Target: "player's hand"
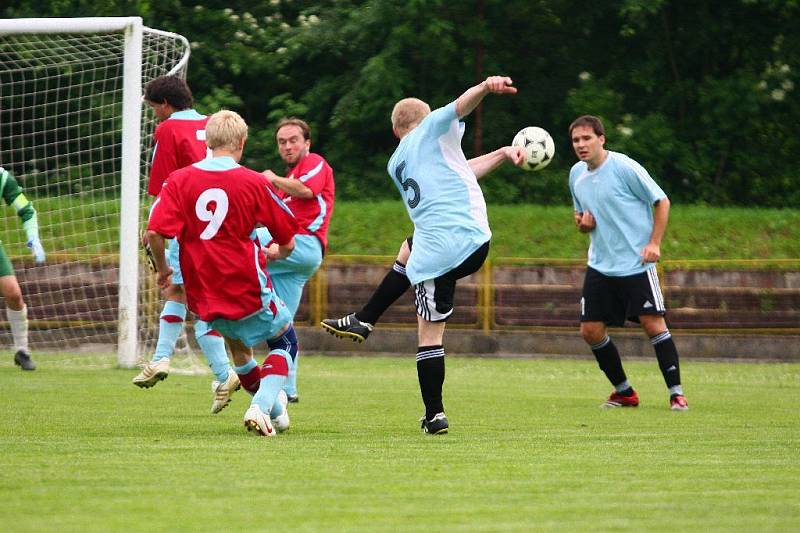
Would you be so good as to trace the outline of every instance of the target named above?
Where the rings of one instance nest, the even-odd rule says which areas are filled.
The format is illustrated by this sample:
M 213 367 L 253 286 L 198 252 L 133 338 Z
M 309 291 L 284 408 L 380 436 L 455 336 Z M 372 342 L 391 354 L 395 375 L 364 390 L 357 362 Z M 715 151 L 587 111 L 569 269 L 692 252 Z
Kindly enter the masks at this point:
M 27 244 L 28 248 L 30 248 L 35 260 L 36 264 L 42 264 L 45 262 L 46 256 L 44 249 L 39 239 L 35 238 L 28 241 Z
M 642 258 L 642 264 L 649 263 L 655 263 L 659 261 L 660 257 L 660 246 L 656 244 L 652 243 L 648 243 L 642 250 L 640 254 Z
M 502 76 L 490 76 L 485 81 L 485 86 L 490 93 L 499 94 L 513 94 L 517 93 L 517 89 L 511 85 L 514 83 L 510 77 Z
M 590 211 L 587 210 L 582 213 L 575 213 L 575 221 L 578 228 L 580 232 L 586 233 L 591 232 L 596 226 L 596 221 Z
M 271 183 L 274 185 L 275 181 L 275 179 L 280 177 L 271 170 L 268 169 L 262 172 L 262 173 L 269 181 Z
M 519 166 L 523 164 L 525 160 L 525 148 L 518 146 L 508 146 L 504 148 L 505 157 L 515 166 Z
M 165 271 L 158 271 L 156 277 L 157 285 L 163 290 L 167 289 L 171 284 L 171 279 L 173 272 L 173 268 L 168 266 Z
M 272 243 L 271 245 L 262 248 L 263 251 L 268 261 L 273 261 L 281 259 L 280 251 L 278 243 Z

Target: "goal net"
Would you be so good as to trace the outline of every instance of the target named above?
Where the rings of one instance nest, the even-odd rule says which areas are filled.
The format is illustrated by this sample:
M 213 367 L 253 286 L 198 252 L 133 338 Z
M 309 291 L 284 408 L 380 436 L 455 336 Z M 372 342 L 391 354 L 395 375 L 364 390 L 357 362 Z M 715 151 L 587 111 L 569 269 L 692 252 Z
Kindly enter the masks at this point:
M 20 221 L 11 207 L 5 207 L 0 218 L 0 239 L 15 268 L 28 309 L 31 349 L 96 352 L 119 351 L 119 365 L 129 367 L 149 356 L 154 347 L 161 304 L 159 294 L 139 255 L 138 232 L 144 223 L 150 203 L 145 191 L 155 122 L 149 107 L 142 104 L 143 85 L 159 75 L 170 74 L 185 77 L 190 45 L 183 36 L 142 27 L 140 17 L 114 18 L 0 20 L 0 165 L 13 174 L 38 212 L 40 232 L 48 260 L 41 266 L 34 265 Z M 0 344 L 12 346 L 7 326 L 0 333 Z M 189 366 L 195 368 L 196 362 L 189 352 Z M 5 321 L 5 309 L 1 309 L 0 320 Z

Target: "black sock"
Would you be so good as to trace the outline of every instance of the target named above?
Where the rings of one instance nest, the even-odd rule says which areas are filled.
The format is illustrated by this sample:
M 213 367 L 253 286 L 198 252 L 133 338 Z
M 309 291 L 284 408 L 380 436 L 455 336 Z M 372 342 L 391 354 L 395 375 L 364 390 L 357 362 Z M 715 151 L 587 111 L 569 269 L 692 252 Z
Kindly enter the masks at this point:
M 405 272 L 405 266 L 396 260 L 393 266 L 376 289 L 365 306 L 361 310 L 356 313 L 356 318 L 360 321 L 369 323 L 375 325 L 382 314 L 399 298 L 404 294 L 411 284 Z
M 667 329 L 665 332 L 655 336 L 650 339 L 655 351 L 659 366 L 666 384 L 668 388 L 681 384 L 678 354 L 677 349 L 670 333 Z
M 622 366 L 621 360 L 617 349 L 610 337 L 606 336 L 601 342 L 591 346 L 592 351 L 594 354 L 599 366 L 608 378 L 612 385 L 616 386 L 624 382 L 627 378 Z
M 437 413 L 444 412 L 442 397 L 442 389 L 445 376 L 445 368 L 444 351 L 442 345 L 434 346 L 419 346 L 416 359 L 419 383 L 422 397 L 426 411 L 425 415 L 427 420 L 431 420 Z

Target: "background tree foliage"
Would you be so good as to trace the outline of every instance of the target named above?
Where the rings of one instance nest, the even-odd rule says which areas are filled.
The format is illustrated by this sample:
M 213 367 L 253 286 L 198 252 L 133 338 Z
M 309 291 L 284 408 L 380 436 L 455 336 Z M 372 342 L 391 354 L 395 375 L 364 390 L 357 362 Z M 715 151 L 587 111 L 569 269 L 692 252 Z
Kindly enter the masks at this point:
M 524 126 L 539 125 L 551 132 L 557 143 L 556 160 L 545 171 L 530 173 L 503 167 L 483 183 L 488 199 L 497 202 L 568 203 L 566 173 L 574 161 L 566 126 L 580 113 L 601 115 L 607 128 L 607 148 L 624 151 L 645 165 L 674 201 L 728 205 L 797 206 L 800 202 L 800 184 L 790 158 L 800 150 L 800 136 L 795 134 L 800 115 L 795 89 L 798 75 L 800 7 L 797 0 L 612 0 L 592 3 L 575 0 L 305 0 L 219 1 L 27 0 L 2 9 L 4 17 L 141 15 L 148 26 L 180 33 L 193 42 L 189 78 L 201 111 L 212 112 L 224 106 L 241 112 L 252 126 L 246 163 L 256 168 L 281 168 L 273 138 L 275 121 L 286 115 L 298 115 L 312 123 L 315 150 L 325 155 L 336 171 L 339 198 L 393 197 L 396 193 L 385 174 L 385 165 L 395 145 L 388 118 L 395 100 L 414 95 L 438 106 L 448 103 L 470 85 L 494 72 L 511 75 L 520 91 L 516 97 L 489 97 L 470 119 L 463 146 L 470 157 L 505 144 Z

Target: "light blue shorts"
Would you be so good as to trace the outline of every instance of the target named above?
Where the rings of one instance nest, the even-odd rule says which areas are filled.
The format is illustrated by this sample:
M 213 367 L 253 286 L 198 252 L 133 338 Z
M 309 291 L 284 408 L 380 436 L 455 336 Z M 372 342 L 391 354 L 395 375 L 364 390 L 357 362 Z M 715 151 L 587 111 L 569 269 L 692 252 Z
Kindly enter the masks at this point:
M 285 302 L 294 317 L 301 299 L 304 287 L 309 278 L 315 274 L 322 262 L 322 247 L 320 242 L 314 235 L 295 235 L 295 250 L 285 259 L 268 262 L 267 269 L 278 296 Z M 265 243 L 270 241 L 271 237 L 267 229 L 262 227 L 255 230 L 260 242 Z
M 276 292 L 274 287 L 268 287 L 268 275 L 259 266 L 258 275 L 260 290 L 261 310 L 246 317 L 238 320 L 218 319 L 210 322 L 211 327 L 227 338 L 239 340 L 246 346 L 251 347 L 264 341 L 274 338 L 292 319 L 292 313 Z
M 278 313 L 274 315 L 267 307 L 259 312 L 239 320 L 216 319 L 210 322 L 211 327 L 225 337 L 239 340 L 248 348 L 276 337 L 285 326 L 291 322 L 292 316 L 285 304 L 274 295 L 273 299 Z
M 168 239 L 168 245 L 165 254 L 168 265 L 173 268 L 172 283 L 176 285 L 183 285 L 184 283 L 179 258 L 179 244 L 177 239 Z
M 276 291 L 280 298 L 283 299 L 293 316 L 296 312 L 299 305 L 306 282 L 318 269 L 322 261 L 322 248 L 320 242 L 315 236 L 307 235 L 295 235 L 295 241 L 296 245 L 294 250 L 286 259 L 269 262 L 266 267 Z

